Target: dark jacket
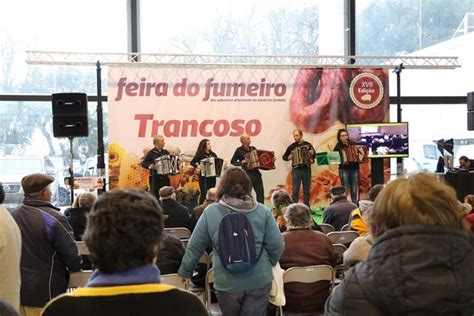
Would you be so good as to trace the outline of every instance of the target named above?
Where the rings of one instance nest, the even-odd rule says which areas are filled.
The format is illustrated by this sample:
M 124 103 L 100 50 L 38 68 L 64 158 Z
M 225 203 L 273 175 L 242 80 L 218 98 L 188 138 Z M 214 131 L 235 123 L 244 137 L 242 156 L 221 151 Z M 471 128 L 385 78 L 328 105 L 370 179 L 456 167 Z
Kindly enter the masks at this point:
M 339 169 L 346 170 L 359 170 L 359 163 L 354 162 L 345 164 L 341 163 L 339 166 Z M 352 141 L 350 140 L 348 141 L 349 145 L 346 145 L 339 141 L 334 148 L 333 151 L 337 151 L 340 153 L 341 157 L 341 162 L 343 161 L 342 156 L 342 148 L 348 147 L 350 145 L 354 145 L 356 144 Z
M 143 159 L 143 160 L 141 164 L 143 168 L 148 169 L 150 165 L 154 163 L 156 159 L 162 156 L 169 155 L 169 152 L 165 149 L 160 149 L 154 148 L 148 152 Z M 167 175 L 158 175 L 155 169 L 151 169 L 151 171 L 150 176 L 158 178 L 166 178 L 169 176 Z
M 247 169 L 247 164 L 241 162 L 245 159 L 245 155 L 249 153 L 251 151 L 257 149 L 253 146 L 248 147 L 250 148 L 243 147 L 245 146 L 239 146 L 235 151 L 231 159 L 231 164 L 237 166 L 241 166 L 247 173 L 251 173 L 261 175 L 259 168 L 255 168 L 250 170 Z
M 405 226 L 390 230 L 377 239 L 369 254 L 367 261 L 358 264 L 347 272 L 343 281 L 328 301 L 326 308 L 327 315 L 472 315 L 474 311 L 474 279 L 472 273 L 474 265 L 474 239 L 455 228 L 424 226 L 416 226 Z
M 329 265 L 334 267 L 337 260 L 337 256 L 329 238 L 323 233 L 310 229 L 306 230 L 290 230 L 284 233 L 283 236 L 285 243 L 285 249 L 280 259 L 280 265 L 285 270 L 292 267 L 300 267 L 312 265 Z M 291 283 L 285 284 L 285 290 L 286 304 L 283 309 L 286 311 L 300 313 L 321 312 L 324 308 L 324 304 L 329 294 L 329 282 L 325 281 L 310 284 L 296 283 Z
M 298 168 L 307 169 L 311 167 L 311 164 L 314 161 L 316 155 L 313 147 L 312 144 L 306 141 L 301 141 L 300 143 L 296 142 L 294 142 L 290 145 L 287 148 L 285 152 L 281 158 L 285 161 L 289 161 L 289 157 L 297 147 L 305 147 L 309 148 L 310 151 L 312 151 L 311 158 L 311 163 L 305 164 L 300 165 L 296 166 L 291 166 L 294 168 Z
M 162 239 L 161 241 L 156 263 L 159 269 L 161 274 L 168 274 L 177 273 L 184 255 L 185 250 L 180 240 L 176 237 L 167 233 L 163 233 Z
M 73 230 L 75 239 L 77 241 L 81 241 L 87 224 L 87 212 L 91 209 L 88 207 L 79 207 L 77 208 L 70 208 L 66 210 L 64 214 L 66 217 Z
M 35 307 L 43 307 L 49 300 L 66 291 L 69 278 L 68 271 L 78 271 L 81 267 L 81 259 L 73 235 L 72 229 L 64 216 L 53 206 L 47 202 L 25 197 L 23 202 L 12 214 L 20 229 L 22 238 L 22 253 L 20 266 L 21 272 L 21 282 L 20 305 Z
M 165 228 L 180 227 L 184 227 L 188 228 L 192 232 L 195 225 L 195 221 L 186 207 L 180 204 L 176 201 L 172 199 L 166 199 L 160 202 L 163 210 L 163 214 L 168 215 L 165 221 Z
M 341 197 L 336 197 L 334 201 L 324 210 L 323 217 L 323 223 L 331 224 L 336 229 L 334 230 L 339 231 L 344 225 L 349 223 L 349 219 L 352 211 L 357 208 L 357 205 L 347 200 L 345 196 Z

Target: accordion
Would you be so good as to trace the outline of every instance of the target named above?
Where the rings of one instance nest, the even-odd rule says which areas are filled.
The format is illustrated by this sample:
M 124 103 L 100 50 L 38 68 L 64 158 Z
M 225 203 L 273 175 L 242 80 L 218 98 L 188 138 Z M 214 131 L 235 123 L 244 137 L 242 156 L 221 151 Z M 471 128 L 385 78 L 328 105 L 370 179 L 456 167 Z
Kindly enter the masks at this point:
M 154 168 L 157 174 L 160 175 L 167 175 L 172 174 L 170 175 L 178 174 L 179 172 L 179 156 L 175 155 L 166 155 L 159 157 L 155 160 L 154 164 Z
M 368 150 L 367 146 L 363 145 L 349 145 L 349 146 L 342 148 L 341 147 L 342 160 L 343 164 L 354 163 L 365 163 L 369 161 L 368 156 Z
M 247 161 L 246 168 L 248 170 L 252 170 L 258 168 L 264 170 L 270 170 L 275 169 L 275 163 L 274 165 L 275 159 L 274 152 L 265 150 L 252 150 L 245 155 L 245 160 Z
M 205 158 L 200 161 L 201 169 L 201 175 L 205 177 L 219 177 L 221 174 L 224 160 L 220 158 L 208 157 L 210 158 Z
M 292 166 L 294 167 L 304 165 L 309 165 L 313 163 L 314 159 L 309 146 L 301 146 L 293 149 L 291 153 Z

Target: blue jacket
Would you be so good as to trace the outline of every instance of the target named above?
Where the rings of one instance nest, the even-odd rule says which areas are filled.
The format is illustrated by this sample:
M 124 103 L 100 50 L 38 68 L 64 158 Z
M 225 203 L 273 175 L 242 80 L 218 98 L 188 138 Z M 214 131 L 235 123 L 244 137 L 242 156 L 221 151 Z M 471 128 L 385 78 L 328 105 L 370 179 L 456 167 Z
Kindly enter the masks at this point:
M 22 251 L 20 267 L 21 275 L 20 305 L 34 307 L 42 307 L 53 298 L 66 291 L 69 278 L 68 270 L 73 272 L 81 270 L 81 259 L 74 238 L 72 229 L 63 215 L 53 206 L 47 202 L 26 197 L 23 202 L 12 214 L 20 229 L 22 238 Z
M 226 205 L 234 212 L 244 212 L 248 218 L 255 236 L 256 244 L 256 252 L 259 253 L 263 246 L 263 251 L 259 260 L 253 268 L 247 272 L 232 274 L 223 266 L 216 251 L 219 225 L 223 217 L 217 205 L 213 204 L 209 205 L 199 219 L 194 231 L 188 244 L 178 274 L 183 277 L 190 278 L 197 263 L 200 257 L 208 247 L 212 247 L 216 255 L 213 256 L 213 267 L 215 278 L 214 289 L 225 292 L 238 292 L 261 288 L 269 284 L 272 280 L 272 268 L 278 261 L 284 249 L 284 244 L 283 239 L 270 210 L 262 204 L 256 202 L 251 198 L 247 196 L 247 200 L 231 199 L 223 198 L 219 203 Z

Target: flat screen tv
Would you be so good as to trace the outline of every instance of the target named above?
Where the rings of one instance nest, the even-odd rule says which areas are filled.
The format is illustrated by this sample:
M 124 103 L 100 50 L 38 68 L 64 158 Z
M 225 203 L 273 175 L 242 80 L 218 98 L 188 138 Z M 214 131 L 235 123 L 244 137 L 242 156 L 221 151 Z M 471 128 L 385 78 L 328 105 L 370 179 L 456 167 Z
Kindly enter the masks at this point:
M 408 122 L 402 122 L 400 123 L 375 123 L 353 124 L 347 124 L 346 127 L 348 134 L 350 140 L 357 144 L 368 146 L 368 158 L 384 158 L 407 157 L 409 156 Z

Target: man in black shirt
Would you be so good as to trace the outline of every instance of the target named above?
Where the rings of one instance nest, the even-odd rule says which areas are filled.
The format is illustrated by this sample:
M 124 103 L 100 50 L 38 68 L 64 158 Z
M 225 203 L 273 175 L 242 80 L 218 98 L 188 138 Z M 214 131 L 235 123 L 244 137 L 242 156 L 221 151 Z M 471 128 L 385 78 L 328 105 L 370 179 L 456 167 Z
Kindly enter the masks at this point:
M 246 134 L 242 134 L 240 138 L 241 146 L 236 149 L 233 156 L 231 160 L 231 164 L 236 166 L 240 166 L 244 169 L 251 180 L 252 186 L 255 191 L 257 201 L 264 204 L 264 189 L 263 185 L 262 176 L 258 168 L 258 167 L 253 168 L 249 167 L 248 161 L 247 161 L 245 156 L 252 151 L 257 149 L 253 146 L 250 146 L 250 137 Z
M 469 159 L 467 156 L 461 156 L 459 159 L 460 169 L 469 170 L 474 170 L 474 161 Z
M 151 191 L 159 200 L 159 191 L 162 187 L 170 185 L 170 181 L 167 174 L 163 175 L 157 173 L 157 172 L 154 168 L 156 159 L 165 155 L 169 155 L 169 152 L 163 148 L 165 144 L 163 136 L 159 135 L 153 138 L 154 148 L 147 153 L 144 158 L 142 162 L 142 167 L 150 170 L 150 178 L 149 180 Z
M 311 173 L 311 165 L 314 161 L 315 155 L 315 151 L 313 147 L 310 143 L 303 140 L 303 133 L 300 129 L 293 130 L 293 135 L 295 142 L 288 146 L 283 156 L 283 160 L 287 161 L 292 160 L 292 197 L 294 202 L 298 204 L 300 184 L 302 181 L 304 202 L 309 208 L 310 195 Z

